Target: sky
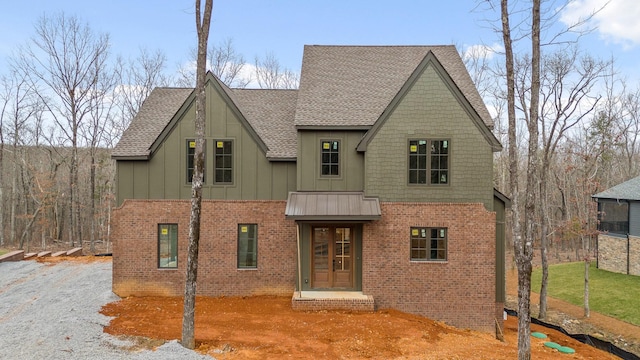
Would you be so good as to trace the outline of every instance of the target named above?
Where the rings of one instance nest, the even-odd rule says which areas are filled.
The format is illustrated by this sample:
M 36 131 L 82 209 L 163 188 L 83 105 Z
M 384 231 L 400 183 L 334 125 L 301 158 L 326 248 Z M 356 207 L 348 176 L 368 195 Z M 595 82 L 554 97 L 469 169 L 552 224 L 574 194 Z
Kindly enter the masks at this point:
M 436 1 L 418 0 L 370 1 L 358 0 L 215 0 L 209 42 L 214 45 L 231 38 L 235 48 L 251 64 L 255 57 L 272 53 L 284 67 L 299 73 L 304 45 L 428 45 L 455 44 L 464 50 L 473 47 L 501 50 L 500 37 L 491 29 L 498 14 L 483 9 L 480 0 Z M 172 72 L 188 61 L 190 49 L 196 48 L 194 0 L 120 0 L 98 1 L 76 0 L 32 0 L 28 1 L 5 1 L 0 12 L 0 75 L 7 72 L 7 58 L 34 35 L 34 25 L 40 16 L 60 14 L 75 15 L 95 31 L 110 34 L 112 56 L 135 57 L 141 48 L 162 50 L 168 57 L 168 71 Z M 640 85 L 640 0 L 612 0 L 587 25 L 595 30 L 581 40 L 581 49 L 595 56 L 616 59 L 618 70 Z M 570 0 L 559 20 L 569 23 L 602 7 L 606 0 Z

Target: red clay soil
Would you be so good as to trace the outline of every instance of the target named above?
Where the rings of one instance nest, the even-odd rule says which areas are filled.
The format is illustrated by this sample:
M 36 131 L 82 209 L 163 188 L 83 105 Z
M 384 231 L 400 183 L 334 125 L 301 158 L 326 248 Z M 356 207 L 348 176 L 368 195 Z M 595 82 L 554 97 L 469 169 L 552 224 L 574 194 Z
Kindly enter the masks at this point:
M 256 296 L 241 298 L 212 298 L 198 297 L 196 303 L 196 337 L 197 351 L 222 359 L 280 359 L 285 358 L 344 359 L 471 359 L 517 359 L 517 324 L 515 318 L 509 317 L 505 325 L 505 342 L 498 341 L 492 334 L 459 329 L 422 317 L 391 310 L 380 310 L 374 313 L 357 313 L 333 311 L 295 312 L 291 310 L 291 298 L 283 297 Z M 130 336 L 144 344 L 159 345 L 150 339 L 180 339 L 183 303 L 180 297 L 130 297 L 104 306 L 101 312 L 114 318 L 105 330 L 109 334 Z M 555 331 L 532 325 L 532 331 L 541 331 L 550 337 L 545 340 L 531 338 L 533 359 L 556 359 L 564 357 L 574 359 L 617 359 L 614 356 L 578 342 Z M 576 350 L 575 354 L 565 355 L 543 345 L 545 341 L 552 341 Z

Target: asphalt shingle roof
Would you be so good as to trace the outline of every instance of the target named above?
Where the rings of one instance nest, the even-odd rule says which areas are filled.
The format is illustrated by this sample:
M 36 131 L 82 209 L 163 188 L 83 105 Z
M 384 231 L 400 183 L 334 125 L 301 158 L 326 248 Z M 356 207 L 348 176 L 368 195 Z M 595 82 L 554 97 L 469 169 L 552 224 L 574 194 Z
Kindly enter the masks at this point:
M 612 199 L 621 200 L 629 200 L 640 201 L 640 176 L 622 183 L 603 191 L 592 196 L 594 198 Z
M 230 89 L 220 81 L 223 90 L 239 110 L 268 149 L 266 156 L 272 159 L 295 159 L 297 154 L 297 139 L 296 126 L 329 127 L 369 127 L 373 125 L 428 53 L 432 52 L 484 122 L 490 129 L 494 124 L 463 63 L 454 46 L 313 46 L 305 46 L 299 90 L 284 90 Z M 156 88 L 151 93 L 113 151 L 112 156 L 116 158 L 145 158 L 149 156 L 153 144 L 193 91 L 187 88 Z
M 297 134 L 293 122 L 298 90 L 279 90 L 233 89 L 234 101 L 245 117 L 269 149 L 266 155 L 269 158 L 297 158 Z
M 120 140 L 112 152 L 112 157 L 147 157 L 150 153 L 150 147 L 186 100 L 193 90 L 188 88 L 155 88 L 143 103 L 138 113 L 131 122 L 129 126 L 124 132 Z
M 430 50 L 442 65 L 487 126 L 492 127 L 493 121 L 454 46 L 329 46 L 307 45 L 304 50 L 299 92 L 295 120 L 295 126 L 372 126 Z

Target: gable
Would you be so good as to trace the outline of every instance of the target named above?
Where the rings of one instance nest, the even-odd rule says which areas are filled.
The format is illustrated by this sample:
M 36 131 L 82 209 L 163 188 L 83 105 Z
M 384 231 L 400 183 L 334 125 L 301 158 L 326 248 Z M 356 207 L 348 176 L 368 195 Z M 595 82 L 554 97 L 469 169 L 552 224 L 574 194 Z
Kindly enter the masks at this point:
M 237 120 L 245 131 L 246 130 L 250 136 L 265 155 L 268 149 L 265 143 L 258 135 L 253 127 L 247 120 L 239 109 L 234 100 L 232 91 L 211 73 L 209 71 L 205 85 L 207 94 L 206 131 L 208 136 L 228 136 L 225 131 L 219 131 L 227 126 L 215 126 L 213 121 L 221 121 L 223 122 Z M 150 155 L 156 150 L 182 120 L 187 118 L 186 114 L 191 107 L 195 107 L 195 94 L 192 94 L 182 105 L 177 113 L 172 118 L 159 136 L 155 140 L 150 148 Z M 220 104 L 224 104 L 227 109 L 221 109 Z
M 429 52 L 439 59 L 449 76 L 488 128 L 493 127 L 493 122 L 465 67 L 454 46 L 315 46 L 305 46 L 295 118 L 295 124 L 298 129 L 332 128 L 367 129 L 373 126 L 424 60 Z
M 443 85 L 464 111 L 471 122 L 470 126 L 475 126 L 491 147 L 494 152 L 502 150 L 502 146 L 493 134 L 490 129 L 480 116 L 477 110 L 470 102 L 453 80 L 449 74 L 436 57 L 433 52 L 429 51 L 420 64 L 415 69 L 409 78 L 404 84 L 400 90 L 388 105 L 372 127 L 363 138 L 358 147 L 358 151 L 366 151 L 368 145 L 388 120 L 391 115 L 411 90 L 419 79 L 423 76 L 427 70 L 434 72 L 441 80 Z M 430 94 L 427 96 L 440 96 L 440 94 Z

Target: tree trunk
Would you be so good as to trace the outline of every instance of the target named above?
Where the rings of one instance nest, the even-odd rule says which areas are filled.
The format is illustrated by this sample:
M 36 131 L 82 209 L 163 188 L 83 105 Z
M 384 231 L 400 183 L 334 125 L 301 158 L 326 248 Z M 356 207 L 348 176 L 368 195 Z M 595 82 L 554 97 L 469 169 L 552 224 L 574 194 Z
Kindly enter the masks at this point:
M 589 256 L 587 256 L 584 261 L 585 265 L 584 276 L 584 316 L 587 318 L 591 317 L 590 316 L 589 295 L 589 271 L 590 265 Z
M 95 184 L 96 171 L 95 156 L 95 148 L 92 148 L 90 158 L 90 205 L 90 250 L 92 253 L 95 252 L 95 232 L 96 234 L 95 224 L 96 210 L 95 212 L 96 204 L 95 197 L 96 193 Z
M 194 157 L 194 170 L 192 182 L 191 212 L 189 230 L 189 239 L 184 301 L 182 336 L 182 346 L 191 349 L 195 349 L 195 338 L 194 334 L 195 324 L 194 318 L 199 244 L 203 173 L 204 169 L 204 139 L 206 119 L 206 90 L 205 86 L 206 76 L 206 55 L 212 7 L 212 0 L 206 0 L 203 14 L 200 10 L 200 0 L 196 0 L 195 4 L 196 22 L 198 41 L 196 83 L 196 110 L 195 117 L 196 145 Z
M 549 170 L 543 164 L 540 185 L 540 199 L 542 215 L 540 217 L 540 257 L 542 264 L 542 280 L 540 286 L 540 311 L 537 316 L 541 319 L 545 319 L 547 316 L 547 290 L 549 283 L 549 266 L 548 253 L 549 241 L 547 238 L 548 227 L 547 218 L 543 213 L 548 210 L 547 202 L 546 173 Z

